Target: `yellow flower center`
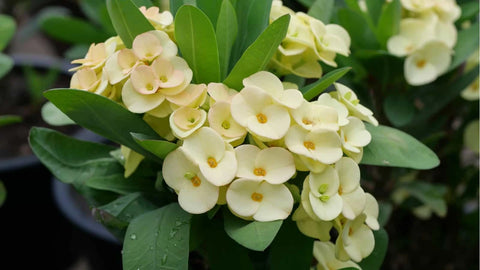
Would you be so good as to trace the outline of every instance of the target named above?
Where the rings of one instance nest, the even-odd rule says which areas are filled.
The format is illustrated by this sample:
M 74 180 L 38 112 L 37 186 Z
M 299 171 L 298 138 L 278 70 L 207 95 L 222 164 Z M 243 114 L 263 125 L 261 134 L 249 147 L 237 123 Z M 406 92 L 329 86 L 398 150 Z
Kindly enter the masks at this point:
M 314 150 L 315 150 L 315 144 L 313 142 L 309 141 L 305 141 L 304 144 L 304 145 L 307 149 Z
M 339 195 L 342 195 L 343 193 L 342 185 L 341 187 L 340 185 L 338 192 Z
M 212 168 L 218 167 L 216 166 L 218 165 L 216 160 L 212 157 L 209 157 L 207 160 L 208 165 Z
M 260 202 L 263 200 L 263 195 L 259 193 L 255 192 L 253 193 L 252 193 L 251 197 L 253 201 Z
M 160 76 L 159 80 L 160 78 L 160 81 L 165 82 L 169 81 L 167 80 L 169 79 L 165 76 Z
M 230 122 L 226 120 L 224 121 L 223 121 L 221 125 L 223 128 L 228 130 L 230 127 Z
M 261 113 L 260 113 L 256 115 L 258 122 L 262 124 L 266 123 L 268 120 L 267 116 Z
M 195 176 L 191 178 L 190 181 L 191 181 L 193 186 L 196 187 L 200 186 L 201 184 L 201 179 L 197 176 Z
M 423 58 L 422 60 L 420 60 L 416 62 L 416 66 L 419 68 L 423 68 L 426 64 L 426 62 Z
M 264 176 L 266 175 L 266 171 L 262 168 L 255 168 L 253 171 L 253 173 L 257 176 Z
M 305 119 L 302 119 L 303 124 L 308 125 L 310 125 L 314 123 L 308 119 L 304 118 Z
M 352 235 L 353 231 L 351 227 L 350 226 L 348 234 L 349 236 Z

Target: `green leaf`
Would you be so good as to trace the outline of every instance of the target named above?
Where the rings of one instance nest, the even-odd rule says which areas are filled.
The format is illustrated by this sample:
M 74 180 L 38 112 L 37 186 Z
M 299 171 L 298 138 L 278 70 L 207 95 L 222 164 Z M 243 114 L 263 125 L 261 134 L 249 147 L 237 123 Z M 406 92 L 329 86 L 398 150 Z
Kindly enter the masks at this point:
M 351 67 L 344 67 L 342 68 L 336 69 L 330 72 L 319 79 L 317 81 L 302 88 L 301 87 L 301 91 L 303 94 L 304 98 L 308 101 L 312 100 L 313 98 L 317 96 L 330 86 L 332 84 L 339 79 L 344 76 L 347 72 L 351 70 Z
M 447 213 L 447 205 L 445 200 L 445 196 L 447 192 L 447 186 L 440 184 L 433 184 L 425 182 L 417 181 L 413 181 L 405 183 L 401 183 L 397 186 L 407 191 L 410 195 L 416 198 L 424 204 L 431 208 L 437 215 L 441 217 L 445 217 Z
M 175 37 L 183 58 L 186 60 L 193 72 L 193 78 L 196 83 L 220 82 L 220 68 L 217 42 L 214 29 L 208 17 L 200 10 L 193 6 L 187 5 L 179 8 L 175 18 Z
M 0 127 L 1 127 L 13 124 L 22 122 L 22 118 L 20 116 L 12 115 L 0 115 Z
M 402 167 L 416 169 L 430 169 L 439 165 L 439 160 L 435 153 L 426 146 L 405 132 L 389 127 L 380 125 L 376 127 L 367 123 L 366 127 L 372 136 L 371 142 L 365 147 L 361 164 L 397 167 Z
M 56 107 L 53 103 L 49 102 L 46 102 L 42 107 L 41 111 L 42 119 L 47 123 L 50 125 L 55 126 L 59 126 L 75 124 L 72 120 Z
M 232 51 L 232 47 L 234 43 L 237 36 L 238 27 L 237 23 L 237 19 L 234 7 L 232 5 L 229 0 L 224 0 L 222 3 L 218 20 L 216 28 L 217 43 L 218 47 L 221 78 L 223 80 L 226 76 L 228 72 L 230 64 L 230 56 Z
M 379 19 L 380 15 L 382 11 L 382 6 L 383 8 L 384 1 L 372 0 L 366 0 L 366 4 L 368 13 L 371 17 L 374 24 L 376 25 Z
M 312 253 L 314 240 L 304 235 L 299 231 L 295 222 L 288 218 L 284 223 L 277 236 L 270 247 L 270 261 L 271 269 L 281 270 L 300 269 L 309 269 L 311 264 L 313 255 Z
M 388 246 L 388 233 L 383 229 L 373 232 L 375 239 L 375 245 L 374 249 L 370 255 L 357 264 L 364 270 L 377 270 L 381 269 L 382 264 L 384 260 Z
M 95 189 L 109 191 L 124 195 L 135 192 L 154 193 L 156 192 L 154 185 L 154 181 L 148 179 L 142 178 L 129 178 L 125 179 L 123 173 L 119 174 L 114 174 L 106 176 L 98 177 L 94 176 L 86 181 L 86 186 Z
M 6 47 L 15 33 L 16 25 L 16 24 L 13 18 L 7 15 L 1 14 L 0 15 L 0 51 L 3 51 Z
M 154 28 L 148 21 L 135 4 L 130 0 L 107 0 L 107 9 L 113 25 L 117 33 L 120 37 L 124 43 L 127 48 L 131 48 L 134 38 L 138 35 L 151 30 L 154 30 Z
M 87 53 L 89 49 L 89 46 L 85 44 L 80 44 L 78 45 L 74 45 L 65 51 L 64 56 L 67 60 L 72 60 L 84 58 Z
M 269 18 L 272 1 L 270 0 L 243 0 L 239 1 L 236 1 L 235 8 L 238 21 L 238 35 L 232 51 L 232 63 L 236 63 L 239 60 L 246 50 L 260 35 L 265 30 L 269 24 Z
M 457 20 L 457 24 L 459 22 L 463 22 L 463 21 L 472 19 L 479 14 L 479 2 L 477 1 L 473 1 L 469 2 L 463 3 L 460 5 L 461 9 L 461 17 Z
M 0 79 L 4 76 L 12 69 L 13 65 L 14 64 L 12 59 L 6 55 L 1 53 L 0 54 Z
M 31 128 L 29 139 L 30 146 L 33 152 L 37 157 L 52 173 L 57 179 L 65 183 L 73 184 L 80 193 L 86 197 L 89 202 L 94 205 L 106 203 L 110 198 L 111 193 L 100 192 L 96 192 L 85 186 L 85 182 L 92 177 L 110 176 L 108 175 L 123 173 L 123 167 L 114 159 L 108 154 L 116 148 L 110 146 L 89 142 L 74 139 L 52 130 L 43 128 Z
M 163 160 L 167 155 L 178 147 L 178 145 L 164 140 L 159 140 L 157 136 L 154 137 L 156 138 L 152 138 L 143 134 L 136 133 L 132 133 L 132 136 L 137 143 L 145 149 Z
M 394 126 L 398 127 L 403 126 L 409 123 L 413 119 L 416 110 L 413 101 L 403 94 L 398 94 L 392 95 L 387 96 L 383 105 L 385 113 L 387 117 Z
M 77 44 L 86 44 L 103 42 L 109 37 L 106 33 L 99 31 L 97 26 L 91 24 L 81 19 L 60 15 L 55 15 L 53 14 L 42 18 L 40 22 L 41 28 L 48 34 L 54 38 L 62 41 Z
M 133 3 L 138 7 L 144 6 L 148 8 L 153 6 L 152 2 L 149 0 L 132 0 Z
M 321 21 L 325 24 L 329 24 L 332 13 L 334 6 L 334 0 L 316 0 L 313 4 L 309 9 L 307 14 Z
M 389 220 L 393 210 L 392 204 L 388 202 L 384 202 L 380 201 L 378 202 L 379 206 L 379 212 L 378 221 L 381 227 L 383 227 L 388 223 L 388 219 Z
M 214 28 L 216 27 L 221 7 L 223 0 L 196 0 L 196 4 L 198 8 L 204 12 L 207 15 L 211 22 Z M 228 1 L 229 3 L 229 0 L 225 0 Z
M 416 90 L 417 97 L 423 105 L 419 112 L 413 120 L 411 124 L 424 124 L 428 119 L 430 117 L 439 111 L 459 96 L 460 92 L 470 85 L 478 76 L 479 72 L 479 66 L 477 66 L 460 76 L 452 82 L 446 81 L 440 81 L 434 84 L 427 85 L 420 89 Z M 437 91 L 440 87 L 442 89 L 442 93 L 440 96 Z
M 158 207 L 145 198 L 141 193 L 132 193 L 121 197 L 105 205 L 100 206 L 92 211 L 95 218 L 119 239 L 123 239 L 127 228 L 131 220 L 143 214 L 157 209 Z
M 191 5 L 196 6 L 196 0 L 171 0 L 169 1 L 170 11 L 174 17 L 175 17 L 178 10 L 182 5 Z
M 128 270 L 135 270 L 139 269 L 146 270 L 165 270 L 169 269 L 184 270 L 188 270 L 189 242 L 189 235 L 191 215 L 183 210 L 177 203 L 174 203 L 144 214 L 132 220 L 127 230 L 123 246 L 123 269 Z
M 377 49 L 378 45 L 376 41 L 376 37 L 370 27 L 365 27 L 368 23 L 365 17 L 358 13 L 350 9 L 344 8 L 338 9 L 338 14 L 339 24 L 347 30 L 351 38 L 351 47 L 361 49 Z
M 0 208 L 3 205 L 6 199 L 7 195 L 7 191 L 5 187 L 5 186 L 1 180 L 0 183 Z
M 313 5 L 316 0 L 299 0 L 297 1 L 306 7 L 309 7 Z
M 265 68 L 285 36 L 287 31 L 290 18 L 290 15 L 285 15 L 271 23 L 258 38 L 245 52 L 235 65 L 230 73 L 224 81 L 224 84 L 239 91 L 242 87 L 242 83 L 243 79 Z M 241 34 L 239 31 L 239 37 Z
M 224 210 L 224 228 L 227 234 L 234 240 L 241 245 L 252 250 L 259 251 L 264 251 L 271 243 L 274 239 L 282 224 L 282 220 L 268 222 L 246 221 L 235 216 L 228 211 L 230 210 Z
M 455 53 L 454 53 L 451 65 L 450 64 L 449 70 L 453 70 L 468 59 L 475 51 L 479 49 L 479 23 L 478 21 L 470 27 L 466 29 L 459 32 L 458 35 L 457 42 L 454 48 Z
M 158 160 L 154 155 L 144 149 L 136 143 L 130 134 L 131 132 L 144 134 L 153 138 L 161 138 L 142 120 L 141 115 L 132 113 L 120 105 L 109 99 L 100 95 L 81 90 L 69 89 L 54 89 L 45 92 L 44 95 L 48 99 L 57 107 L 70 118 L 78 124 L 99 134 L 113 141 L 126 146 L 143 155 Z
M 135 217 L 142 215 L 141 214 L 149 212 L 156 209 L 157 207 L 143 196 L 141 193 L 136 192 L 120 197 L 114 201 L 108 204 L 99 207 L 96 209 L 106 212 L 110 215 L 118 219 L 123 221 L 128 222 L 132 221 Z
M 29 142 L 33 152 L 48 169 L 61 181 L 67 183 L 83 182 L 93 176 L 103 176 L 110 175 L 115 172 L 122 172 L 123 168 L 110 156 L 109 152 L 115 149 L 114 147 L 95 143 L 77 140 L 50 129 L 42 128 L 32 128 L 30 132 Z
M 221 225 L 214 221 L 213 224 L 208 224 L 206 235 L 208 241 L 205 241 L 206 250 L 207 252 L 206 256 L 208 260 L 211 270 L 253 270 L 254 268 L 252 263 L 248 255 L 248 249 L 241 246 L 227 236 Z
M 384 5 L 383 9 L 379 18 L 377 26 L 377 38 L 382 48 L 386 48 L 386 45 L 389 38 L 399 32 L 400 23 L 402 11 L 400 0 L 394 0 L 390 2 L 385 4 Z M 374 1 L 376 0 L 369 0 Z

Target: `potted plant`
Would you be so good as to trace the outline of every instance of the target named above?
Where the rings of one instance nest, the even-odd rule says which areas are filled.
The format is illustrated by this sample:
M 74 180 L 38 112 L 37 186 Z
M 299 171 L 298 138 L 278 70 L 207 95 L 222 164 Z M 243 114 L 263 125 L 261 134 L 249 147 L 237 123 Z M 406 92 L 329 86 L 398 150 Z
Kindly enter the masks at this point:
M 123 242 L 122 260 L 124 269 L 187 269 L 192 266 L 215 269 L 239 269 L 268 268 L 274 269 L 345 268 L 380 269 L 389 242 L 384 226 L 389 206 L 381 205 L 367 190 L 378 190 L 379 179 L 393 175 L 419 175 L 415 170 L 435 168 L 440 163 L 436 154 L 415 138 L 396 128 L 380 125 L 375 114 L 363 104 L 364 99 L 381 122 L 401 127 L 411 122 L 416 112 L 426 119 L 432 115 L 431 111 L 399 111 L 410 105 L 410 84 L 428 84 L 450 69 L 454 88 L 473 81 L 475 73 L 455 74 L 456 65 L 434 69 L 433 79 L 415 75 L 413 81 L 406 58 L 405 78 L 401 68 L 402 59 L 396 58 L 388 43 L 401 45 L 402 28 L 398 29 L 402 13 L 400 0 L 378 4 L 366 0 L 366 9 L 350 0 L 335 13 L 333 5 L 320 7 L 322 1 L 300 1 L 309 7 L 309 14 L 293 12 L 279 1 L 170 1 L 170 12 L 162 12 L 147 1 L 107 0 L 107 9 L 117 36 L 91 46 L 85 57 L 74 62 L 79 64 L 71 80 L 71 89 L 53 89 L 44 94 L 49 100 L 76 123 L 117 143 L 119 147 L 76 140 L 47 129 L 33 128 L 30 134 L 30 144 L 35 153 L 60 181 L 71 184 L 86 198 L 98 220 Z M 395 190 L 405 189 L 421 200 L 432 190 L 432 185 L 402 180 Z M 428 101 L 430 83 L 414 100 Z M 418 70 L 437 60 L 425 59 L 414 65 Z M 392 73 L 377 73 L 379 62 L 389 69 Z M 387 93 L 391 82 L 398 82 L 399 89 Z M 328 22 L 332 14 L 337 14 L 340 25 Z M 437 46 L 455 46 L 448 38 Z M 389 106 L 399 100 L 408 106 Z M 420 133 L 422 129 L 412 124 L 411 130 Z M 358 29 L 364 19 L 368 30 Z M 461 63 L 466 59 L 460 58 L 452 63 Z M 416 11 L 407 11 L 414 17 Z

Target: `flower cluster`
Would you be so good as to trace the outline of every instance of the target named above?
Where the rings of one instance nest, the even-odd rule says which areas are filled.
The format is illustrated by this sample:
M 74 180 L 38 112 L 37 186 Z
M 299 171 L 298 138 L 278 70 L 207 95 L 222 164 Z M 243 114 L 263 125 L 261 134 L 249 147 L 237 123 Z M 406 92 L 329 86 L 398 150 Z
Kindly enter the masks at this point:
M 140 35 L 135 39 L 132 49 L 127 49 L 118 36 L 112 37 L 105 42 L 91 45 L 84 59 L 78 59 L 71 62 L 81 65 L 70 70 L 75 72 L 71 79 L 70 88 L 84 90 L 96 93 L 117 101 L 122 98 L 125 104 L 133 108 L 137 102 L 157 102 L 161 99 L 157 95 L 153 95 L 154 91 L 145 89 L 140 89 L 144 83 L 143 87 L 153 87 L 170 88 L 162 92 L 174 92 L 172 84 L 172 69 L 184 69 L 188 67 L 183 59 L 175 58 L 177 51 L 177 47 L 171 39 L 173 35 L 173 16 L 167 11 L 160 13 L 157 7 L 146 8 L 141 6 L 140 10 L 158 31 L 153 31 Z M 135 86 L 138 95 L 134 93 L 122 93 L 123 86 L 128 81 Z M 151 70 L 155 70 L 156 74 L 162 83 L 147 85 L 151 78 L 143 74 L 151 75 Z M 165 78 L 170 79 L 169 85 L 165 87 Z M 185 80 L 189 84 L 188 74 L 184 74 Z M 143 101 L 138 101 L 139 97 L 143 93 L 144 97 Z M 162 63 L 166 61 L 170 63 L 169 68 Z M 142 73 L 148 68 L 150 73 Z
M 243 79 L 243 89 L 231 89 L 222 83 L 192 84 L 192 72 L 185 60 L 179 57 L 177 45 L 164 30 L 170 29 L 171 17 L 155 10 L 141 8 L 144 14 L 158 29 L 138 35 L 134 40 L 131 49 L 125 47 L 117 36 L 102 43 L 92 46 L 84 59 L 73 61 L 80 64 L 72 78 L 71 87 L 97 93 L 119 102 L 132 112 L 142 114 L 145 121 L 163 138 L 177 143 L 179 147 L 167 155 L 162 166 L 162 173 L 165 183 L 178 194 L 179 205 L 187 212 L 195 214 L 205 213 L 218 205 L 227 205 L 233 214 L 243 219 L 263 222 L 286 219 L 292 213 L 295 201 L 291 190 L 295 190 L 295 184 L 288 181 L 302 177 L 300 205 L 292 216 L 302 233 L 325 242 L 316 244 L 316 249 L 331 249 L 330 230 L 335 227 L 339 235 L 335 244 L 335 257 L 342 261 L 354 260 L 358 262 L 371 253 L 374 243 L 372 230 L 378 229 L 378 205 L 375 199 L 360 187 L 360 170 L 358 164 L 363 154 L 363 149 L 372 139 L 363 121 L 378 125 L 371 111 L 362 105 L 354 92 L 346 86 L 336 82 L 334 92 L 321 94 L 315 101 L 307 102 L 294 84 L 282 82 L 277 76 L 267 71 L 261 71 Z M 283 58 L 279 65 L 287 65 L 296 74 L 308 77 L 300 70 L 310 70 L 315 64 L 322 73 L 317 59 L 334 66 L 335 53 L 348 54 L 350 40 L 347 33 L 340 26 L 326 25 L 304 14 L 293 14 L 293 25 L 279 51 Z M 121 151 L 125 159 L 125 177 L 131 176 L 144 157 L 122 145 Z M 273 17 L 278 17 L 285 8 L 275 1 L 272 11 Z M 316 55 L 313 62 L 303 67 L 294 61 L 307 61 L 309 55 Z
M 302 12 L 296 13 L 287 7 L 283 6 L 281 1 L 274 0 L 272 6 L 270 17 L 270 23 L 285 14 L 289 14 L 291 18 L 286 37 L 280 46 L 272 59 L 271 64 L 277 75 L 282 75 L 293 74 L 307 78 L 319 78 L 322 74 L 322 68 L 318 61 L 321 61 L 330 66 L 334 67 L 338 66 L 335 61 L 336 54 L 340 54 L 346 56 L 350 55 L 350 37 L 344 28 L 335 24 L 330 24 L 326 25 L 320 21 Z
M 404 15 L 400 23 L 400 30 L 398 34 L 390 38 L 387 43 L 388 51 L 393 54 L 400 57 L 407 56 L 404 66 L 405 77 L 408 83 L 412 85 L 421 85 L 429 83 L 433 81 L 439 76 L 446 72 L 451 62 L 452 50 L 457 40 L 457 31 L 453 22 L 460 17 L 460 9 L 454 0 L 401 0 L 404 11 Z

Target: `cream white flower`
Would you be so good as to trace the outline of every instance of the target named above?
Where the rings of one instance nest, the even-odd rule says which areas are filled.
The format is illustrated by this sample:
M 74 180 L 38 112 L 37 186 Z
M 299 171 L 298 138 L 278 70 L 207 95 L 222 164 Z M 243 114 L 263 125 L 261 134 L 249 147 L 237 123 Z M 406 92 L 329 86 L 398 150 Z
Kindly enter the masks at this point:
M 307 214 L 315 220 L 331 221 L 337 217 L 342 212 L 343 202 L 338 192 L 339 180 L 336 171 L 330 165 L 321 173 L 310 173 L 304 181 L 303 188 L 301 195 L 302 205 Z
M 336 110 L 337 111 L 338 125 L 339 126 L 344 126 L 349 123 L 347 118 L 349 113 L 347 108 L 341 103 L 337 100 L 332 97 L 329 93 L 324 93 L 319 96 L 317 100 L 312 103 L 325 106 L 327 106 Z
M 180 107 L 171 114 L 169 118 L 170 127 L 174 135 L 175 136 L 180 139 L 184 139 L 203 126 L 207 118 L 207 114 L 204 110 L 196 108 L 186 107 Z
M 207 212 L 215 206 L 219 196 L 219 187 L 216 186 L 207 181 L 196 164 L 189 159 L 185 154 L 182 149 L 179 148 L 168 154 L 164 161 L 162 172 L 165 183 L 175 191 L 178 195 L 178 200 L 181 207 L 186 211 L 193 214 L 199 214 Z
M 336 131 L 339 129 L 338 122 L 338 114 L 336 110 L 330 107 L 304 101 L 302 105 L 298 109 L 291 110 L 291 115 L 292 117 L 298 125 L 307 130 L 311 131 L 319 129 L 324 129 Z
M 205 179 L 217 186 L 223 186 L 229 184 L 233 179 L 237 170 L 237 162 L 234 150 L 229 144 L 224 142 L 220 135 L 212 129 L 208 127 L 202 127 L 184 140 L 183 146 L 181 146 L 182 150 L 186 153 L 187 157 L 194 161 L 198 166 Z
M 330 241 L 330 231 L 332 227 L 332 222 L 328 222 L 321 220 L 317 218 L 315 219 L 309 216 L 301 204 L 297 209 L 292 216 L 292 220 L 296 222 L 298 229 L 305 235 L 323 241 Z
M 209 83 L 207 87 L 207 91 L 210 97 L 210 101 L 209 102 L 211 107 L 216 102 L 225 101 L 223 102 L 231 103 L 232 98 L 239 93 L 235 90 L 230 88 L 222 83 Z
M 145 6 L 141 6 L 139 9 L 142 13 L 157 30 L 162 30 L 169 26 L 169 25 L 173 24 L 173 18 L 172 14 L 168 11 L 164 11 L 160 13 L 160 9 L 158 7 L 154 6 L 147 8 Z
M 479 77 L 477 77 L 470 85 L 461 92 L 461 97 L 467 100 L 473 101 L 474 100 L 478 100 L 480 99 L 479 88 Z
M 307 157 L 325 164 L 331 164 L 336 162 L 342 157 L 343 153 L 341 149 L 341 143 L 340 138 L 336 132 L 330 130 L 318 129 L 314 131 L 307 131 L 297 125 L 293 125 L 288 131 L 285 137 L 285 143 L 287 147 L 291 152 Z
M 387 45 L 388 51 L 393 54 L 397 56 L 404 56 L 409 55 L 414 52 L 420 48 L 426 43 L 431 40 L 435 38 L 435 28 L 436 20 L 428 20 L 416 18 L 406 18 L 401 20 L 400 25 L 400 30 L 399 34 L 392 37 L 388 40 Z
M 208 121 L 211 128 L 221 135 L 224 140 L 231 143 L 239 140 L 245 137 L 247 133 L 246 129 L 238 124 L 233 118 L 231 114 L 230 107 L 230 103 L 222 101 L 221 102 L 217 102 L 212 106 L 210 108 L 208 114 Z
M 358 216 L 364 211 L 366 203 L 366 198 L 365 193 L 360 186 L 360 170 L 356 162 L 350 158 L 344 157 L 335 164 L 335 169 L 337 172 L 339 179 L 339 186 L 338 191 L 343 201 L 343 206 L 342 213 L 345 218 L 352 220 Z
M 294 159 L 297 170 L 302 171 L 308 171 L 316 173 L 319 173 L 323 171 L 328 165 L 325 164 L 311 158 L 302 155 L 294 154 Z
M 334 83 L 335 87 L 337 90 L 337 96 L 338 100 L 346 106 L 350 113 L 352 115 L 360 119 L 368 122 L 376 126 L 378 125 L 378 121 L 373 117 L 373 112 L 369 109 L 362 105 L 356 95 L 351 89 L 344 85 L 339 83 Z
M 292 154 L 286 149 L 279 147 L 275 147 L 267 148 L 262 150 L 256 146 L 246 144 L 248 145 L 242 145 L 235 148 L 236 157 L 238 162 L 238 168 L 236 176 L 240 178 L 245 178 L 255 180 L 264 180 L 272 184 L 281 184 L 289 180 L 296 172 Z
M 103 94 L 107 89 L 108 85 L 108 81 L 104 74 L 97 74 L 92 68 L 85 67 L 75 72 L 72 77 L 70 83 L 70 88 L 75 89 L 84 90 L 98 94 Z
M 349 48 L 351 41 L 347 31 L 342 27 L 338 25 L 334 24 L 325 25 L 321 21 L 307 15 L 308 17 L 310 25 L 310 28 L 315 38 L 316 45 L 317 50 L 316 50 L 318 58 L 327 64 L 335 67 L 337 66 L 330 55 L 333 53 L 333 59 L 336 53 L 346 56 L 348 56 L 350 52 Z
M 365 193 L 366 199 L 365 208 L 363 213 L 367 216 L 365 222 L 369 228 L 370 227 L 373 230 L 378 230 L 380 227 L 378 220 L 379 210 L 379 206 L 377 200 L 369 193 Z
M 234 120 L 249 131 L 251 133 L 264 141 L 278 140 L 284 137 L 288 130 L 290 125 L 290 116 L 287 109 L 282 106 L 275 103 L 269 94 L 257 87 L 245 87 L 241 92 L 233 97 L 231 105 L 231 113 Z
M 75 71 L 87 67 L 97 71 L 103 67 L 107 59 L 114 53 L 117 48 L 118 43 L 120 43 L 114 36 L 105 42 L 96 44 L 91 44 L 85 58 L 72 61 L 72 64 L 81 64 L 80 66 L 70 69 L 70 71 Z
M 371 229 L 367 226 L 364 223 L 366 217 L 365 215 L 361 215 L 353 220 L 349 220 L 344 224 L 343 228 L 336 241 L 336 254 L 339 259 L 345 259 L 351 258 L 353 261 L 358 262 L 370 255 L 373 250 L 375 243 L 374 235 Z
M 179 93 L 174 95 L 166 95 L 166 99 L 169 101 L 172 108 L 177 108 L 183 106 L 190 107 L 194 108 L 202 106 L 205 102 L 207 97 L 207 86 L 204 84 L 189 84 L 186 88 Z
M 313 248 L 313 254 L 318 263 L 315 270 L 325 270 L 338 269 L 349 268 L 362 269 L 358 265 L 350 260 L 342 261 L 336 258 L 335 253 L 335 248 L 334 244 L 328 241 L 315 241 Z
M 144 158 L 145 157 L 125 146 L 121 145 L 121 152 L 124 158 L 124 169 L 125 167 L 124 177 L 127 178 L 134 173 L 137 168 L 141 162 Z
M 256 88 L 266 93 L 277 103 L 292 109 L 295 109 L 301 106 L 304 100 L 302 94 L 299 90 L 295 89 L 284 89 L 282 83 L 278 77 L 273 74 L 269 72 L 263 71 L 259 71 L 243 80 L 243 85 L 247 88 Z
M 346 126 L 341 127 L 340 132 L 342 140 L 342 146 L 348 151 L 356 153 L 359 153 L 361 148 L 369 144 L 371 140 L 371 134 L 367 131 L 363 122 L 359 119 L 351 116 L 352 117 L 348 117 L 349 122 Z
M 252 219 L 263 222 L 286 219 L 291 213 L 293 206 L 293 198 L 290 192 L 286 186 L 282 184 L 277 185 L 273 185 L 265 181 L 253 180 L 241 178 L 232 182 L 228 188 L 226 196 L 227 203 L 230 210 L 237 215 L 246 219 Z
M 446 72 L 451 62 L 451 51 L 445 43 L 438 41 L 430 41 L 423 47 L 412 54 L 405 60 L 404 69 L 405 77 L 408 83 L 412 85 L 423 85 L 434 81 L 439 76 Z

